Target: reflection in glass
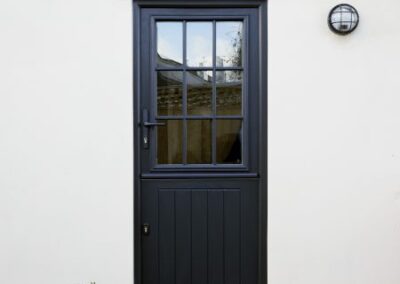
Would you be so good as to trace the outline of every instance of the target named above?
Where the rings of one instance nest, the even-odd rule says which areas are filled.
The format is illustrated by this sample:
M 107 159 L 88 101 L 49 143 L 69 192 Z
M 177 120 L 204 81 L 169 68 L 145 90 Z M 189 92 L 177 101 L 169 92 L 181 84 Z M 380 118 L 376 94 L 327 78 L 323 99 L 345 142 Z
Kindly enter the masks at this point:
M 207 115 L 211 114 L 212 85 L 212 71 L 191 71 L 187 73 L 186 82 L 187 80 L 187 113 L 190 115 Z
M 216 140 L 217 146 L 216 153 L 217 163 L 222 164 L 238 164 L 242 163 L 242 152 L 241 129 L 241 120 L 217 120 L 217 135 L 216 133 L 217 142 Z
M 212 22 L 187 22 L 187 65 L 194 67 L 208 67 L 212 66 L 212 51 L 213 41 Z
M 157 74 L 157 111 L 158 115 L 178 115 L 182 114 L 182 82 L 183 72 L 179 71 L 158 71 Z
M 159 67 L 171 67 L 183 64 L 183 22 L 157 22 L 157 59 Z
M 183 124 L 181 120 L 169 120 L 165 121 L 161 121 L 167 124 L 164 126 L 157 126 L 157 160 L 158 164 L 181 164 L 182 162 L 182 128 Z
M 236 21 L 223 21 L 216 23 L 216 65 L 220 67 L 223 66 L 242 66 L 242 54 L 243 30 L 243 26 L 242 22 Z
M 217 115 L 240 115 L 242 106 L 242 71 L 216 71 L 216 83 L 217 105 Z
M 187 160 L 188 164 L 207 164 L 211 163 L 211 129 L 211 120 L 187 120 Z

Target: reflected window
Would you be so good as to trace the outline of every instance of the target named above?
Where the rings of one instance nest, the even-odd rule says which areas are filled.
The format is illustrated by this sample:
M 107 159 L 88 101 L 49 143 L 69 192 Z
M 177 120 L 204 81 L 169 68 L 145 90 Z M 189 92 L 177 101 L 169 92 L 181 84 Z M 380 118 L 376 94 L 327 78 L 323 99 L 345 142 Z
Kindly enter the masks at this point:
M 191 67 L 212 67 L 212 62 L 213 34 L 213 22 L 187 22 L 187 65 Z
M 240 115 L 242 107 L 242 71 L 216 71 L 216 91 L 217 115 Z
M 157 58 L 158 66 L 163 67 L 170 67 L 182 65 L 183 61 L 183 22 L 157 22 Z
M 240 164 L 242 161 L 242 153 L 241 124 L 242 124 L 240 120 L 234 120 L 222 119 L 217 121 L 217 163 L 224 164 Z
M 157 71 L 157 111 L 158 115 L 178 115 L 182 114 L 182 108 L 183 72 L 179 71 Z
M 243 66 L 243 22 L 218 20 L 212 21 L 163 21 L 156 22 L 157 34 L 157 63 L 155 71 L 156 85 L 154 91 L 155 99 L 151 98 L 152 104 L 156 106 L 155 119 L 166 123 L 156 127 L 157 142 L 156 163 L 162 165 L 172 164 L 187 165 L 198 165 L 202 164 L 215 165 L 238 165 L 243 163 L 243 125 L 246 120 L 243 116 L 245 73 Z
M 242 22 L 237 21 L 227 22 L 216 22 L 216 65 L 219 66 L 231 67 L 232 66 L 242 66 L 243 36 L 243 26 Z
M 188 115 L 207 115 L 211 114 L 212 108 L 212 86 L 213 82 L 212 71 L 191 71 L 187 73 L 187 79 L 186 77 L 187 85 L 187 111 Z
M 187 120 L 187 129 L 188 133 L 187 138 L 187 164 L 208 164 L 212 162 L 211 157 L 211 120 Z
M 169 120 L 165 121 L 165 126 L 157 126 L 157 147 L 158 145 L 157 154 L 157 160 L 158 164 L 182 164 L 182 150 L 183 124 L 181 120 Z

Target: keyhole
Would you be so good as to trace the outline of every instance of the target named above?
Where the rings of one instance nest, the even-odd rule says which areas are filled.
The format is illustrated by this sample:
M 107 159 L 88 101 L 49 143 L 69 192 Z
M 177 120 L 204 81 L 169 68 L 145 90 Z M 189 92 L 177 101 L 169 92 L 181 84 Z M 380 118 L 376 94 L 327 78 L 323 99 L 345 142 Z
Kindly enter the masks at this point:
M 144 224 L 143 225 L 143 234 L 145 235 L 149 235 L 150 231 L 150 225 L 146 223 Z

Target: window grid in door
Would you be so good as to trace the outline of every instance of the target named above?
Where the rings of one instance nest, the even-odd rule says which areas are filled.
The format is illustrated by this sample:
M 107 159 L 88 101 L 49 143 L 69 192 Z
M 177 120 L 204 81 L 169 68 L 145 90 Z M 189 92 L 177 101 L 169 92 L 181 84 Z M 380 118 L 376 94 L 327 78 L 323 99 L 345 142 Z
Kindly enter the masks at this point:
M 245 86 L 245 23 L 244 19 L 205 20 L 173 20 L 162 20 L 156 21 L 156 37 L 155 59 L 152 64 L 155 71 L 155 108 L 154 115 L 156 120 L 166 124 L 157 128 L 157 148 L 154 156 L 159 167 L 168 166 L 223 166 L 232 167 L 243 166 L 246 160 L 244 150 L 246 145 L 245 136 L 246 107 Z

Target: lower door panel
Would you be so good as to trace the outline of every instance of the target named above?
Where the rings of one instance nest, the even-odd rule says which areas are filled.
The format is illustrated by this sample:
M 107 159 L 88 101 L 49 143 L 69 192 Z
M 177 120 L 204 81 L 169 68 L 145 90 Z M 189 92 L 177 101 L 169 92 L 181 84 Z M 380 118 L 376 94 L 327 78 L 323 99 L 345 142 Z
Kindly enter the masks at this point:
M 258 279 L 258 260 L 259 230 L 258 202 L 259 198 L 258 185 L 258 179 L 172 180 L 168 179 L 162 180 L 147 179 L 141 181 L 142 257 L 142 278 L 144 284 L 240 284 L 256 284 Z

